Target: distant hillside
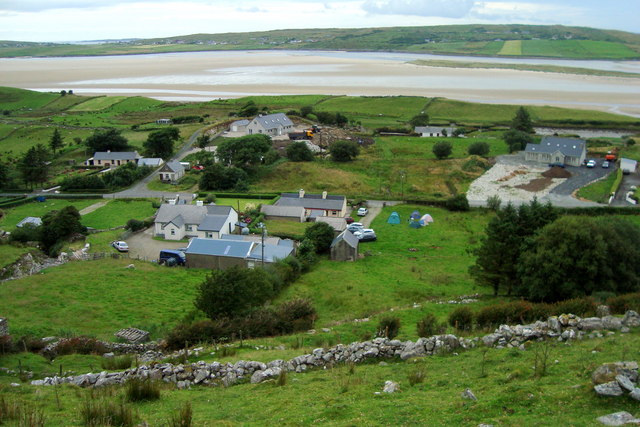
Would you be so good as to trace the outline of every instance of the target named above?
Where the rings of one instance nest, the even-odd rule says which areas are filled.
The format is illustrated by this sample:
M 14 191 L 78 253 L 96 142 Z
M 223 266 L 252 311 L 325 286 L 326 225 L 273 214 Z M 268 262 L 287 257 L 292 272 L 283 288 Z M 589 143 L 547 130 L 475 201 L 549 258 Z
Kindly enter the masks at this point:
M 124 40 L 110 43 L 90 44 L 65 44 L 0 41 L 0 57 L 37 56 L 103 55 L 218 50 L 271 49 L 304 50 L 391 51 L 443 54 L 492 56 L 630 60 L 640 58 L 640 34 L 580 27 L 515 25 L 467 25 L 349 29 L 314 29 L 280 30 L 261 32 L 213 34 L 199 34 L 152 39 Z

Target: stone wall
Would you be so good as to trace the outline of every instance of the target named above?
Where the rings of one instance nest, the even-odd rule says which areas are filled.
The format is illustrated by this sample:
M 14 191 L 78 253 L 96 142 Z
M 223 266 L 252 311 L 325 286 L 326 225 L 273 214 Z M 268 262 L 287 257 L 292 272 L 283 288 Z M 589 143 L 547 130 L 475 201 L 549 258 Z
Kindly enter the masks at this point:
M 9 330 L 8 319 L 0 317 L 0 337 L 2 336 L 9 335 Z
M 553 339 L 564 341 L 603 336 L 603 332 L 614 335 L 613 331 L 628 332 L 630 327 L 640 327 L 640 314 L 629 310 L 622 319 L 610 316 L 588 318 L 582 319 L 574 315 L 552 316 L 545 322 L 540 321 L 526 325 L 502 325 L 491 334 L 471 339 L 461 338 L 450 334 L 433 336 L 412 341 L 391 340 L 384 338 L 377 338 L 371 341 L 357 342 L 347 345 L 340 344 L 329 349 L 317 348 L 310 354 L 301 355 L 287 361 L 275 360 L 268 363 L 249 361 L 222 364 L 218 362 L 208 363 L 202 361 L 186 365 L 175 365 L 168 363 L 145 365 L 121 372 L 109 373 L 105 372 L 66 377 L 48 377 L 43 380 L 31 381 L 33 385 L 50 385 L 69 383 L 84 387 L 96 387 L 123 383 L 134 377 L 162 381 L 176 384 L 178 388 L 185 388 L 195 384 L 214 386 L 229 386 L 241 382 L 259 383 L 270 378 L 277 377 L 282 371 L 301 372 L 348 362 L 357 363 L 372 359 L 391 358 L 407 359 L 463 350 L 482 344 L 486 346 L 498 348 L 511 347 L 525 349 L 524 342 L 532 340 Z

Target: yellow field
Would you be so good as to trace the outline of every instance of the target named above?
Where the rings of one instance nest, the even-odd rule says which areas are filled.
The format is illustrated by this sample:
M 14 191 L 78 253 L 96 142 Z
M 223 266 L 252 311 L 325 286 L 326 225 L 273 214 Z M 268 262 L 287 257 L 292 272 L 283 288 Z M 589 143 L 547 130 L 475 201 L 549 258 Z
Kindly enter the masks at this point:
M 502 49 L 498 53 L 498 55 L 509 55 L 518 56 L 522 55 L 522 40 L 510 40 L 504 42 Z
M 100 97 L 92 98 L 85 102 L 79 104 L 68 110 L 70 111 L 99 111 L 107 108 L 117 103 L 122 101 L 128 97 L 122 96 L 106 96 Z

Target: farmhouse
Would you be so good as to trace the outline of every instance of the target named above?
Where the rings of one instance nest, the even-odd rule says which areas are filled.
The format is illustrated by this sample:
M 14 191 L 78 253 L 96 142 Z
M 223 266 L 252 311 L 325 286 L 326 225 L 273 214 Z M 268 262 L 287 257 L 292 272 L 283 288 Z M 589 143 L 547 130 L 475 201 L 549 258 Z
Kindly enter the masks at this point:
M 136 151 L 130 152 L 114 152 L 108 151 L 106 152 L 95 152 L 93 157 L 85 161 L 85 165 L 92 166 L 115 167 L 123 165 L 127 163 L 132 162 L 136 164 L 141 157 Z
M 170 161 L 163 165 L 159 172 L 159 177 L 161 181 L 166 182 L 174 182 L 178 180 L 183 176 L 184 176 L 185 170 L 184 166 L 180 162 L 176 161 Z
M 202 206 L 192 205 L 180 205 L 162 204 L 159 209 L 154 222 L 154 235 L 170 240 L 180 240 L 186 237 L 196 237 L 217 239 L 223 234 L 230 234 L 234 232 L 238 218 L 238 214 L 231 206 L 213 205 Z
M 294 128 L 294 123 L 283 113 L 272 114 L 263 116 L 261 115 L 255 118 L 245 126 L 248 134 L 263 134 L 271 136 L 276 136 L 285 135 Z
M 430 127 L 415 127 L 414 132 L 418 134 L 422 137 L 449 137 L 453 136 L 454 131 L 456 131 L 457 127 L 440 127 L 432 126 Z
M 226 269 L 235 266 L 253 268 L 263 263 L 271 263 L 285 258 L 293 253 L 293 246 L 286 244 L 263 244 L 254 242 L 235 239 L 212 239 L 194 238 L 190 242 L 185 252 L 186 260 L 186 266 L 189 268 Z
M 580 166 L 586 157 L 586 142 L 580 139 L 566 138 L 547 136 L 538 144 L 528 143 L 525 149 L 525 160 L 543 163 L 560 163 L 572 166 Z
M 302 188 L 298 193 L 282 193 L 279 199 L 274 203 L 273 207 L 262 206 L 261 211 L 272 218 L 295 218 L 303 222 L 310 218 L 314 219 L 325 216 L 329 217 L 340 218 L 345 217 L 347 212 L 346 196 L 336 196 L 328 195 L 326 191 L 321 194 L 306 194 Z M 300 208 L 304 209 L 302 216 Z
M 338 261 L 355 261 L 358 257 L 358 252 L 359 240 L 355 235 L 348 230 L 345 230 L 337 236 L 333 241 L 330 247 L 330 252 L 331 260 Z

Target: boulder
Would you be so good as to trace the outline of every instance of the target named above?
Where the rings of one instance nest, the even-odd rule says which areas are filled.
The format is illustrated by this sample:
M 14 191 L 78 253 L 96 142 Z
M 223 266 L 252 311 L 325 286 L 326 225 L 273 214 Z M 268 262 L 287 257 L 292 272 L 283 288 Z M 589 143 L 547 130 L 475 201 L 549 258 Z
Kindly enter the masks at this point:
M 547 319 L 547 328 L 552 331 L 559 333 L 561 333 L 562 329 L 562 327 L 559 320 L 557 316 L 552 316 Z
M 393 393 L 401 390 L 398 383 L 393 381 L 387 380 L 385 383 L 383 390 L 384 393 Z
M 463 399 L 473 400 L 471 401 L 475 401 L 479 400 L 477 398 L 471 390 L 471 389 L 468 388 L 460 394 Z
M 633 391 L 636 387 L 634 383 L 625 375 L 616 375 L 615 379 L 622 389 L 627 390 L 625 391 L 629 392 Z
M 597 421 L 606 426 L 619 426 L 627 424 L 639 423 L 640 419 L 636 419 L 634 416 L 627 412 L 619 412 L 610 414 L 603 416 L 597 418 Z
M 596 385 L 614 381 L 617 375 L 623 375 L 629 378 L 632 382 L 636 382 L 638 378 L 638 364 L 635 362 L 617 362 L 613 363 L 606 363 L 597 368 L 592 374 L 592 381 L 594 385 Z
M 592 317 L 588 318 L 583 318 L 579 320 L 578 324 L 578 328 L 584 331 L 590 331 L 599 330 L 603 329 L 603 323 L 601 319 L 597 317 Z
M 196 371 L 194 381 L 195 384 L 199 384 L 200 383 L 209 377 L 209 371 L 205 370 L 206 369 L 203 369 Z
M 602 324 L 604 329 L 611 330 L 620 330 L 622 327 L 622 319 L 612 316 L 606 316 L 602 318 Z
M 636 312 L 632 310 L 630 310 L 626 312 L 622 322 L 623 325 L 629 327 L 636 327 L 640 326 L 640 315 Z
M 640 401 L 640 388 L 634 388 L 629 395 L 632 399 L 639 401 Z
M 269 368 L 262 370 L 255 371 L 251 377 L 250 382 L 254 384 L 260 383 L 268 379 L 279 376 L 283 369 L 276 367 L 272 367 L 274 368 Z
M 484 335 L 486 336 L 482 337 L 482 341 L 485 346 L 492 347 L 501 337 L 501 335 L 497 333 L 491 333 L 493 334 Z
M 600 384 L 595 386 L 594 389 L 597 394 L 601 396 L 615 396 L 615 397 L 623 395 L 624 393 L 617 381 L 612 381 L 606 383 Z

